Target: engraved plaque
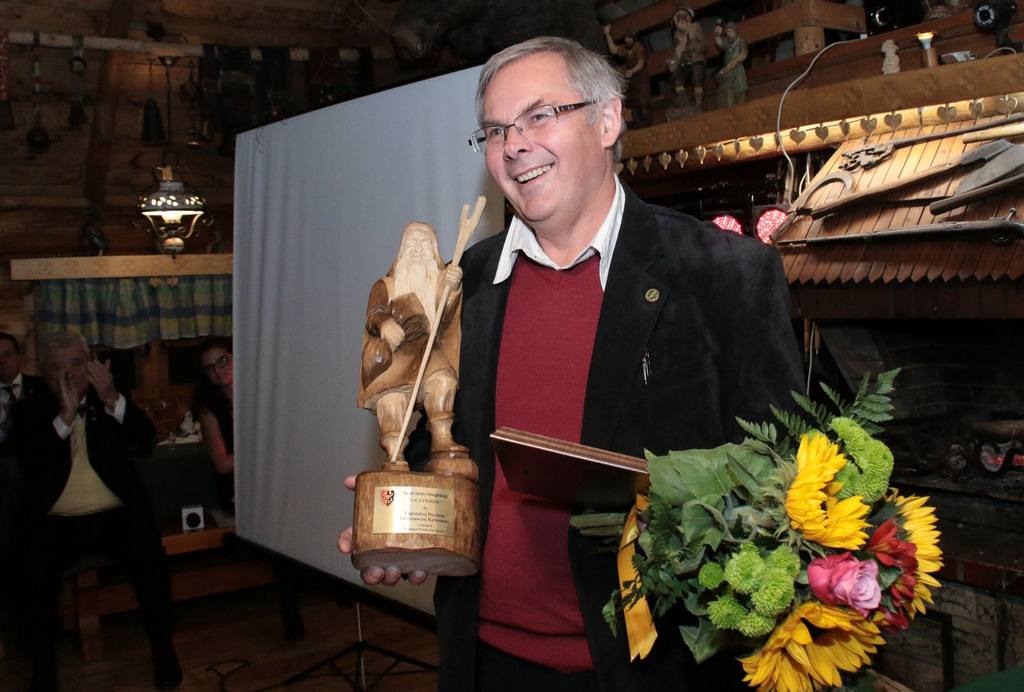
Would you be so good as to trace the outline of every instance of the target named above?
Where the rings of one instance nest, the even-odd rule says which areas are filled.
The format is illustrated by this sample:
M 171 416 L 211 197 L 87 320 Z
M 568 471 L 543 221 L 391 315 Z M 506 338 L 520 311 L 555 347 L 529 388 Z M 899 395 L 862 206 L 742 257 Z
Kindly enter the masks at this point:
M 380 486 L 375 488 L 376 503 L 374 507 L 372 529 L 373 533 L 382 533 L 405 534 L 411 533 L 450 536 L 454 535 L 455 504 L 454 495 L 451 490 L 418 486 Z

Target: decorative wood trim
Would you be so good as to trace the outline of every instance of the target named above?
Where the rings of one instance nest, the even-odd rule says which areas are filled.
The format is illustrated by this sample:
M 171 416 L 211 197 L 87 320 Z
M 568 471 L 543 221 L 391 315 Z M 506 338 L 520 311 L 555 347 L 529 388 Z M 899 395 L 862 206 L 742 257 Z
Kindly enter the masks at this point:
M 1024 54 L 993 57 L 989 59 L 848 81 L 816 88 L 795 90 L 788 95 L 782 115 L 783 133 L 794 127 L 807 127 L 844 118 L 851 121 L 870 114 L 957 102 L 967 98 L 992 97 L 1019 92 L 1024 79 Z M 774 131 L 780 94 L 751 101 L 724 111 L 715 111 L 627 133 L 624 139 L 623 160 L 651 155 L 656 158 L 661 152 L 673 153 L 682 148 Z
M 178 255 L 177 257 L 157 255 L 49 258 L 21 259 L 11 260 L 11 280 L 43 280 L 89 278 L 146 277 L 232 274 L 232 254 Z

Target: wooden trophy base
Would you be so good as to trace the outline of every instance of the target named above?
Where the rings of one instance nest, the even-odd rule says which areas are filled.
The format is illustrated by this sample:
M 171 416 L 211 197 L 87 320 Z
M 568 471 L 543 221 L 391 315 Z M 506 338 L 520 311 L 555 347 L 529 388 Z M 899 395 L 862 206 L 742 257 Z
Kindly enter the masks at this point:
M 357 569 L 373 566 L 396 566 L 404 573 L 421 570 L 430 574 L 450 576 L 467 576 L 478 572 L 480 559 L 480 545 L 478 519 L 479 489 L 476 483 L 461 477 L 409 471 L 380 470 L 361 473 L 356 479 L 352 562 Z

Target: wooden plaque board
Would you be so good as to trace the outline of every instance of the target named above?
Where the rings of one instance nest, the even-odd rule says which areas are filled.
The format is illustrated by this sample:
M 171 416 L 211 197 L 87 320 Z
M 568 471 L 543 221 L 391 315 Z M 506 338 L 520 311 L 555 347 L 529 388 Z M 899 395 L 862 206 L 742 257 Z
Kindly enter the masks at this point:
M 636 492 L 646 490 L 649 484 L 646 460 L 502 426 L 490 436 L 510 488 L 518 492 L 539 496 L 568 507 L 598 510 L 625 510 L 634 503 Z

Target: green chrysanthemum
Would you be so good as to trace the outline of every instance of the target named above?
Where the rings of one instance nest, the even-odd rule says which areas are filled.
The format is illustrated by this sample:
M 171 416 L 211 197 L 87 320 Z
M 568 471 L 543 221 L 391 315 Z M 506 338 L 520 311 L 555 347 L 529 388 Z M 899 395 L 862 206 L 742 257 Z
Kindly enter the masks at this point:
M 726 565 L 724 573 L 725 580 L 738 592 L 744 594 L 750 594 L 757 588 L 760 576 L 765 567 L 765 563 L 754 544 L 749 543 L 743 545 L 739 552 L 733 554 Z
M 801 568 L 801 562 L 799 556 L 786 545 L 780 545 L 765 557 L 766 568 L 770 570 L 780 570 L 791 576 L 794 580 L 799 573 Z
M 718 563 L 710 562 L 702 566 L 698 574 L 698 581 L 704 588 L 713 590 L 718 588 L 721 584 L 724 578 L 724 570 Z
M 756 612 L 764 616 L 773 618 L 787 609 L 795 597 L 795 588 L 793 578 L 785 571 L 778 569 L 765 569 L 762 574 L 760 587 L 753 593 L 751 600 Z
M 720 629 L 737 629 L 741 620 L 750 613 L 731 595 L 726 594 L 711 602 L 707 608 L 709 620 Z
M 748 637 L 755 638 L 769 634 L 775 627 L 775 617 L 767 617 L 757 612 L 750 612 L 740 620 L 737 629 L 743 634 Z
M 871 504 L 882 498 L 887 491 L 894 462 L 893 454 L 885 444 L 873 438 L 856 422 L 850 418 L 836 417 L 831 421 L 830 426 L 843 443 L 848 462 L 835 476 L 835 480 L 843 485 L 837 496 L 842 499 L 859 495 L 866 504 Z

